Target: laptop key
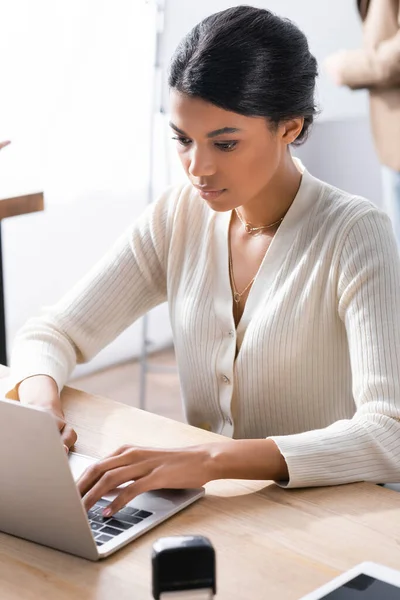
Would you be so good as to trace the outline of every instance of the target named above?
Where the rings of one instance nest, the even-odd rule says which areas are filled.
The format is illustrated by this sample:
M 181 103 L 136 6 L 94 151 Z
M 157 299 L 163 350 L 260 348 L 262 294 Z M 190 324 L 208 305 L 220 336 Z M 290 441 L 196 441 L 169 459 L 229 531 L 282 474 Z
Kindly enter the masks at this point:
M 104 524 L 96 522 L 91 522 L 90 524 L 90 528 L 94 531 L 95 531 L 102 528 Z
M 118 528 L 122 530 L 126 530 L 131 528 L 132 526 L 133 528 L 133 524 L 120 521 L 116 519 L 113 518 L 108 521 L 107 526 L 110 526 Z
M 139 511 L 140 510 L 132 507 L 127 506 L 123 508 L 118 512 L 125 514 L 132 515 L 133 515 Z
M 100 499 L 95 503 L 95 507 L 101 507 L 103 508 L 109 505 L 110 503 L 111 502 L 104 499 Z
M 112 514 L 113 518 L 118 519 L 123 521 L 124 519 L 126 522 L 126 517 L 130 517 L 135 515 L 127 513 L 126 513 L 121 510 L 119 511 L 113 515 Z M 138 512 L 140 511 L 135 511 Z
M 119 535 L 121 532 L 121 531 L 115 528 L 111 527 L 107 525 L 101 529 L 101 533 L 113 536 Z
M 103 542 L 100 542 L 96 541 L 96 545 L 98 546 L 102 546 L 103 544 Z
M 135 514 L 135 517 L 138 517 L 143 519 L 148 517 L 152 515 L 154 513 L 143 510 L 140 510 L 139 512 Z
M 110 520 L 110 517 L 103 517 L 100 515 L 93 515 L 95 516 L 91 517 L 91 521 L 92 521 L 105 524 L 107 522 Z
M 132 524 L 132 525 L 140 523 L 143 520 L 140 518 L 135 517 L 137 516 L 123 515 L 122 515 L 117 517 L 117 520 L 123 522 L 121 521 L 126 522 Z M 115 516 L 114 514 L 114 518 L 116 518 Z
M 96 538 L 96 543 L 101 542 L 107 542 L 113 539 L 112 536 L 106 535 L 100 535 L 100 536 Z

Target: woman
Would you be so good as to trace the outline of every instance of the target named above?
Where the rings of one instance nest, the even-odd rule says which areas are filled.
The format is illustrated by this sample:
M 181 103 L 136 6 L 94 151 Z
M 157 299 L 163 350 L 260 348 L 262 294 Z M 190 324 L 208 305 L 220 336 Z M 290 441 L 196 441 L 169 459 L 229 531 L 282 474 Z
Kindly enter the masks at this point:
M 119 240 L 98 265 L 60 302 L 38 318 L 30 320 L 18 334 L 12 358 L 12 398 L 50 410 L 56 417 L 67 448 L 75 442 L 76 434 L 65 425 L 59 394 L 76 363 L 88 360 L 146 311 L 168 299 L 187 422 L 233 438 L 231 442 L 164 450 L 124 446 L 85 473 L 78 484 L 87 508 L 120 483 L 133 480 L 105 511 L 109 516 L 138 494 L 151 489 L 195 487 L 218 478 L 272 479 L 287 487 L 331 485 L 363 480 L 385 482 L 399 479 L 400 389 L 400 266 L 389 218 L 366 200 L 348 194 L 312 177 L 291 155 L 290 146 L 304 141 L 314 117 L 314 89 L 317 67 L 303 34 L 290 22 L 264 10 L 248 7 L 235 7 L 206 18 L 185 37 L 172 60 L 169 81 L 171 89 L 171 127 L 189 183 L 166 191 Z

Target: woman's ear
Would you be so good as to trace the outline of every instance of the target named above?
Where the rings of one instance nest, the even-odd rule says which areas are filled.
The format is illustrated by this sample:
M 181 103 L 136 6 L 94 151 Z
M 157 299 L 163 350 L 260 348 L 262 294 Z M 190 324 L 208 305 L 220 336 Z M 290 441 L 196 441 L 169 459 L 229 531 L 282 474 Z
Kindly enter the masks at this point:
M 298 117 L 284 122 L 282 125 L 282 140 L 288 145 L 294 142 L 300 134 L 303 128 L 304 122 L 304 117 Z

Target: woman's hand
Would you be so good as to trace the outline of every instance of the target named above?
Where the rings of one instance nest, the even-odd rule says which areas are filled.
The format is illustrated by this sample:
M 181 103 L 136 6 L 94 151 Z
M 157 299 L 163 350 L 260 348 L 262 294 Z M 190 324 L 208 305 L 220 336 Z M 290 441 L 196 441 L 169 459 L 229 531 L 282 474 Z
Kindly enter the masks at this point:
M 77 440 L 77 435 L 75 431 L 66 421 L 63 413 L 56 410 L 39 407 L 42 410 L 51 414 L 55 418 L 57 426 L 61 435 L 61 438 L 66 452 L 69 453 L 69 451 L 76 442 Z
M 73 428 L 67 424 L 63 413 L 60 396 L 56 382 L 50 376 L 40 375 L 36 375 L 23 380 L 18 387 L 18 398 L 22 404 L 35 407 L 49 413 L 55 418 L 66 452 L 68 452 L 77 440 L 77 435 Z
M 77 484 L 84 501 L 84 505 L 87 511 L 103 496 L 125 483 L 129 482 L 127 486 L 120 490 L 117 497 L 103 512 L 104 516 L 111 516 L 139 494 L 153 490 L 167 488 L 171 489 L 194 488 L 200 487 L 210 481 L 218 479 L 242 479 L 288 481 L 289 475 L 286 462 L 274 441 L 270 439 L 257 439 L 255 440 L 231 440 L 175 449 L 155 449 L 135 447 L 128 445 L 122 447 L 109 457 L 94 464 L 82 475 Z
M 346 61 L 347 51 L 340 51 L 327 57 L 324 62 L 324 66 L 325 70 L 332 80 L 338 87 L 344 85 L 343 74 L 343 68 Z
M 88 468 L 78 481 L 78 489 L 83 497 L 86 510 L 90 509 L 100 498 L 124 483 L 131 482 L 119 491 L 118 495 L 104 512 L 104 517 L 115 513 L 136 496 L 147 491 L 165 488 L 176 489 L 201 487 L 213 478 L 211 468 L 213 444 L 176 449 L 152 449 L 125 445 L 111 455 Z

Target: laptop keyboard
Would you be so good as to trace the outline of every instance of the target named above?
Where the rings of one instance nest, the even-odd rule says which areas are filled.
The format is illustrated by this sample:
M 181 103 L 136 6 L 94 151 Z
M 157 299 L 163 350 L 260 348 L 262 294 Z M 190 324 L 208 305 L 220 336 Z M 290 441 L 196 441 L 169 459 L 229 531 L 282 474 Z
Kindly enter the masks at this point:
M 142 510 L 129 506 L 125 507 L 110 517 L 103 517 L 102 512 L 111 502 L 101 499 L 88 511 L 88 517 L 91 529 L 97 546 L 100 546 L 127 530 L 142 522 L 154 513 Z

